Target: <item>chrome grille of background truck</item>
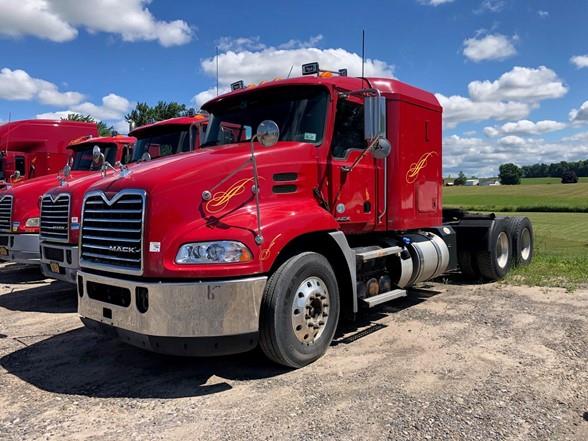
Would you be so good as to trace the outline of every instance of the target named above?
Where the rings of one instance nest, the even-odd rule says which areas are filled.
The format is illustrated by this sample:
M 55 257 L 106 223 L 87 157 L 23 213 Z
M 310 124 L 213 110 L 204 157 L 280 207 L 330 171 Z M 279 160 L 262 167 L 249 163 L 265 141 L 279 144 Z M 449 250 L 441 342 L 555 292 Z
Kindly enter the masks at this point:
M 140 190 L 124 190 L 114 195 L 111 200 L 101 192 L 90 192 L 85 197 L 82 215 L 80 260 L 82 267 L 106 270 L 112 269 L 117 272 L 132 274 L 142 274 L 143 248 L 142 244 L 145 200 L 145 193 Z
M 11 221 L 13 202 L 13 196 L 5 196 L 0 198 L 0 231 L 5 231 L 9 232 L 11 229 Z
M 48 241 L 67 242 L 69 238 L 69 225 L 70 203 L 70 194 L 60 194 L 54 199 L 48 195 L 44 196 L 41 203 L 41 212 L 40 235 L 41 238 Z

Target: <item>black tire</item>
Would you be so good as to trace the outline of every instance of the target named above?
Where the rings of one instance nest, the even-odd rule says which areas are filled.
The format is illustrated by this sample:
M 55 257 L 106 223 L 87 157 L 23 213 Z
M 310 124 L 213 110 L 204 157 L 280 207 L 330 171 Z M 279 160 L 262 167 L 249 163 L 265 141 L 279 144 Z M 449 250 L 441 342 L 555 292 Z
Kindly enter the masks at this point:
M 294 368 L 300 368 L 313 362 L 322 356 L 328 348 L 336 331 L 339 317 L 339 295 L 337 281 L 332 268 L 327 259 L 322 255 L 312 252 L 304 252 L 288 259 L 271 275 L 266 286 L 262 300 L 260 318 L 260 346 L 265 355 L 270 359 L 279 364 Z M 299 295 L 299 287 L 310 278 L 315 278 L 323 282 L 328 292 L 328 313 L 317 339 L 309 344 L 301 342 L 296 335 L 293 324 L 295 296 Z
M 509 219 L 509 227 L 512 239 L 512 246 L 513 265 L 518 266 L 525 266 L 530 264 L 532 260 L 534 252 L 534 235 L 531 221 L 526 217 L 514 217 Z
M 458 251 L 458 260 L 461 273 L 464 279 L 471 281 L 480 279 L 480 273 L 477 266 L 474 256 L 472 254 L 472 250 L 463 249 Z
M 496 281 L 504 278 L 510 269 L 512 264 L 512 242 L 507 221 L 497 221 L 489 232 L 489 246 L 485 249 L 478 250 L 476 257 L 476 263 L 482 277 L 488 281 Z

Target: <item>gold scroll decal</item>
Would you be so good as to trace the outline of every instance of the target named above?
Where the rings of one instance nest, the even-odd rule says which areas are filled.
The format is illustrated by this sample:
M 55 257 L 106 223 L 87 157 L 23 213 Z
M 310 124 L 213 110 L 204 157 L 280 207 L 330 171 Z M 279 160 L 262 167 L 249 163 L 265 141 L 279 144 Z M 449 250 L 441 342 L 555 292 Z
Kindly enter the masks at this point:
M 437 155 L 439 153 L 432 151 L 422 155 L 418 161 L 414 163 L 412 163 L 406 174 L 406 182 L 410 184 L 414 183 L 417 179 L 422 169 L 426 167 L 428 160 L 433 156 Z
M 218 213 L 226 208 L 230 201 L 245 191 L 245 188 L 248 183 L 253 181 L 253 178 L 245 178 L 236 182 L 232 185 L 225 191 L 220 191 L 215 193 L 211 199 L 207 202 L 205 206 L 205 210 L 209 213 L 214 214 Z
M 260 260 L 263 261 L 267 260 L 270 257 L 271 251 L 276 241 L 282 234 L 281 233 L 274 237 L 274 238 L 266 249 L 262 250 L 260 254 Z

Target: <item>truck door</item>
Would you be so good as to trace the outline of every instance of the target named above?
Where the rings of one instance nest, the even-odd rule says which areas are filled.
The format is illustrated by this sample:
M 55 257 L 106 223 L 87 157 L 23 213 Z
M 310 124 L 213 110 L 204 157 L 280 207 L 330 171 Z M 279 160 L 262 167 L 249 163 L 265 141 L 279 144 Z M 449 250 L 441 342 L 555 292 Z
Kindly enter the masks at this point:
M 377 176 L 376 170 L 377 162 L 370 154 L 365 155 L 351 171 L 346 171 L 368 146 L 364 138 L 364 113 L 363 100 L 355 97 L 350 97 L 346 99 L 339 98 L 337 102 L 335 120 L 330 152 L 329 164 L 331 180 L 329 184 L 330 208 L 334 216 L 344 230 L 352 232 L 362 232 L 374 229 L 377 209 L 376 180 Z

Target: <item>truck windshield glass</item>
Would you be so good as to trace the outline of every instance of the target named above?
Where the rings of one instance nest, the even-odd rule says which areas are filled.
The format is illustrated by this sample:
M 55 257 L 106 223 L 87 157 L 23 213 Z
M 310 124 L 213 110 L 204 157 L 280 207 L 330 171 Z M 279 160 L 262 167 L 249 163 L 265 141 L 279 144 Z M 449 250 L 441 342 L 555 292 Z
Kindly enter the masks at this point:
M 94 163 L 92 152 L 95 145 L 99 146 L 107 161 L 113 166 L 116 160 L 116 144 L 112 143 L 88 143 L 82 145 L 76 146 L 73 155 L 73 161 L 72 170 L 83 171 L 91 171 L 100 170 L 101 164 Z
M 135 135 L 139 138 L 135 145 L 133 156 L 133 161 L 140 161 L 145 153 L 149 153 L 152 160 L 160 157 L 167 156 L 182 152 L 187 152 L 191 150 L 190 141 L 190 133 L 189 126 L 179 126 L 155 127 Z
M 317 144 L 322 143 L 329 92 L 324 88 L 319 86 L 290 86 L 286 87 L 255 91 L 222 100 L 205 108 L 209 113 L 209 128 L 204 142 L 201 147 L 229 144 L 248 141 L 259 125 L 264 120 L 274 120 L 280 128 L 280 141 L 299 141 Z

